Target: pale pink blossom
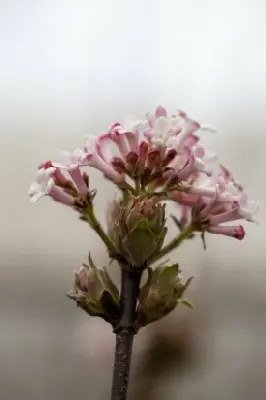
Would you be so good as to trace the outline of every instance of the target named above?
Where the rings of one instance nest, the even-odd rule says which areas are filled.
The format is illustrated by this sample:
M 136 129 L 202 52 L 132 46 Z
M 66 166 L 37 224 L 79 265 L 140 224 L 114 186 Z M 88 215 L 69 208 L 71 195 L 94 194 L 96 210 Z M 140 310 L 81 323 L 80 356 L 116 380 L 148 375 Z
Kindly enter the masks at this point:
M 75 202 L 75 199 L 71 195 L 66 192 L 61 188 L 57 186 L 53 186 L 49 194 L 52 198 L 54 200 L 61 203 L 66 205 L 73 206 Z
M 44 196 L 48 195 L 56 201 L 69 205 L 74 205 L 74 200 L 72 196 L 65 192 L 61 188 L 56 186 L 53 178 L 52 177 L 55 171 L 55 168 L 51 167 L 46 169 L 42 168 L 37 171 L 36 181 L 30 185 L 30 188 L 28 193 L 31 202 L 35 202 Z
M 122 173 L 118 173 L 113 167 L 109 159 L 109 152 L 108 155 L 105 151 L 106 141 L 105 143 L 106 138 L 102 139 L 102 138 L 93 137 L 93 138 L 87 140 L 85 146 L 85 157 L 84 164 L 95 168 L 99 170 L 109 179 L 113 181 L 118 184 L 124 182 L 124 176 Z
M 81 149 L 77 149 L 72 153 L 65 151 L 61 151 L 61 156 L 62 162 L 52 162 L 52 166 L 56 167 L 57 171 L 60 169 L 67 170 L 69 174 L 76 186 L 81 196 L 86 197 L 88 192 L 88 188 L 86 183 L 80 170 L 80 167 L 86 165 L 86 156 L 85 152 Z
M 89 189 L 80 170 L 80 168 L 76 168 L 68 171 L 71 177 L 77 188 L 79 193 L 81 196 L 86 198 Z
M 55 182 L 60 185 L 63 186 L 64 186 L 68 185 L 69 181 L 69 179 L 64 176 L 60 170 L 60 168 L 54 167 L 53 163 L 50 159 L 49 161 L 44 162 L 39 165 L 38 169 L 42 169 L 42 168 L 46 169 L 50 168 L 54 168 L 54 172 L 52 173 L 52 177 L 53 177 Z
M 188 193 L 180 191 L 171 191 L 169 194 L 169 199 L 173 200 L 182 205 L 189 206 L 191 207 L 197 204 L 199 197 L 193 194 Z
M 158 106 L 154 114 L 149 114 L 148 117 L 149 128 L 144 131 L 144 135 L 153 145 L 162 146 L 171 146 L 172 142 L 172 137 L 179 134 L 182 129 L 179 124 L 180 123 L 180 119 L 178 115 L 174 115 L 170 116 L 167 115 L 167 111 L 162 106 Z M 173 141 L 174 145 L 177 143 Z
M 59 168 L 65 169 L 69 171 L 77 169 L 78 167 L 85 166 L 86 164 L 86 154 L 83 150 L 78 148 L 72 152 L 62 151 L 60 153 L 61 158 L 61 162 L 57 162 L 55 161 L 52 163 L 54 167 Z
M 28 193 L 31 202 L 35 202 L 37 201 L 44 196 L 50 194 L 51 190 L 54 185 L 54 181 L 52 177 L 53 174 L 55 170 L 55 168 L 51 167 L 46 169 L 42 168 L 37 171 L 36 180 L 35 182 L 31 183 Z
M 141 136 L 148 128 L 148 122 L 145 120 L 135 120 L 130 116 L 128 116 L 123 124 L 118 123 L 114 123 L 108 131 L 108 134 L 117 146 L 123 158 L 125 159 L 129 152 L 135 152 L 138 156 L 139 150 L 139 144 Z
M 125 131 L 123 131 L 122 126 L 118 123 L 116 123 L 112 125 L 107 134 L 110 139 L 116 144 L 123 159 L 125 160 L 130 150 L 126 136 Z
M 115 122 L 104 134 L 88 138 L 83 149 L 76 149 L 73 153 L 61 152 L 62 162 L 46 162 L 40 166 L 40 172 L 37 181 L 31 185 L 31 202 L 47 194 L 59 201 L 71 204 L 76 196 L 81 196 L 86 199 L 89 192 L 87 176 L 81 174 L 80 167 L 92 167 L 101 171 L 105 177 L 119 186 L 125 183 L 132 185 L 131 189 L 140 188 L 143 194 L 154 192 L 179 204 L 183 227 L 191 221 L 196 229 L 203 232 L 218 233 L 242 239 L 245 235 L 242 225 L 226 226 L 222 224 L 243 219 L 250 221 L 255 221 L 254 217 L 258 210 L 258 203 L 249 200 L 242 185 L 235 180 L 231 172 L 220 163 L 216 154 L 208 151 L 202 141 L 202 137 L 205 132 L 214 130 L 203 126 L 190 117 L 183 111 L 178 111 L 173 114 L 168 113 L 164 107 L 158 106 L 154 113 L 149 113 L 144 120 L 127 119 L 125 123 Z M 59 169 L 65 170 L 73 180 L 69 181 Z M 76 184 L 76 188 L 71 188 L 72 181 Z M 69 193 L 73 190 L 73 198 Z
M 242 225 L 221 225 L 221 224 L 230 222 L 243 218 L 239 212 L 240 207 L 239 207 L 238 203 L 232 203 L 226 204 L 225 202 L 221 203 L 217 198 L 211 199 L 194 195 L 194 199 L 191 194 L 177 192 L 173 192 L 171 195 L 171 199 L 178 202 L 180 204 L 181 218 L 183 227 L 187 226 L 191 221 L 194 228 L 199 231 L 212 233 L 215 234 L 221 234 L 239 239 L 240 240 L 244 238 L 245 232 Z
M 180 146 L 184 145 L 186 141 L 190 136 L 195 134 L 200 128 L 200 124 L 189 117 L 188 118 L 187 114 L 182 111 L 178 111 L 178 115 L 181 120 L 181 122 L 179 122 L 180 127 L 180 131 L 178 137 L 178 145 Z
M 199 196 L 215 198 L 216 194 L 216 189 L 215 187 L 199 186 L 193 185 L 195 186 L 191 186 L 189 190 L 190 193 L 195 194 Z
M 191 208 L 192 221 L 193 225 L 199 230 L 202 230 L 203 232 L 216 233 L 234 237 L 238 239 L 243 239 L 244 235 L 244 229 L 242 225 L 235 226 L 227 225 L 222 225 L 222 224 L 231 222 L 245 218 L 244 217 L 241 208 L 240 204 L 236 201 L 227 201 L 227 202 L 219 200 L 219 196 L 218 193 L 214 199 L 202 198 L 199 199 L 197 204 Z

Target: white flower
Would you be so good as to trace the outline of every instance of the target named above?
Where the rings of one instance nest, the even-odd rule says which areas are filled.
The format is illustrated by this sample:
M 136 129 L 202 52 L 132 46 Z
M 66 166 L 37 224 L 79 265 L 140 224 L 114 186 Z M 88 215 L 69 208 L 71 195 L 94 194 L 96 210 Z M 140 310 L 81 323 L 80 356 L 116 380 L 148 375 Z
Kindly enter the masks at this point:
M 60 168 L 69 170 L 73 170 L 83 165 L 85 161 L 86 157 L 86 153 L 81 149 L 78 148 L 72 153 L 65 151 L 61 151 L 60 153 L 62 161 L 61 163 L 59 162 L 53 162 L 52 165 L 57 168 Z
M 175 116 L 170 117 L 164 116 L 159 116 L 156 120 L 152 122 L 152 128 L 149 134 L 151 141 L 154 145 L 171 146 L 176 146 L 178 142 L 173 136 L 177 134 L 181 131 L 180 123 L 180 119 Z
M 239 213 L 242 217 L 248 221 L 258 222 L 254 219 L 254 215 L 258 214 L 259 208 L 259 202 L 253 201 L 248 200 L 247 194 L 242 190 L 238 190 L 240 189 L 233 183 L 230 183 L 227 187 L 227 192 L 231 195 L 231 199 L 238 202 L 239 206 Z
M 120 136 L 120 139 L 114 140 L 118 146 L 120 151 L 121 155 L 125 158 L 129 151 L 133 151 L 134 153 L 138 154 L 139 150 L 139 141 L 141 136 L 149 129 L 149 125 L 147 120 L 136 120 L 131 116 L 126 116 L 124 124 L 116 126 L 116 133 Z M 126 138 L 128 146 L 125 143 L 125 138 Z M 112 136 L 113 140 L 116 137 Z
M 55 171 L 55 168 L 51 167 L 46 169 L 42 168 L 38 170 L 36 178 L 36 182 L 33 182 L 30 186 L 30 188 L 28 194 L 30 198 L 30 201 L 33 203 L 37 201 L 44 196 L 49 194 L 54 185 L 54 181 L 52 177 Z
M 127 115 L 123 124 L 119 126 L 119 132 L 122 133 L 132 133 L 143 134 L 145 130 L 149 128 L 148 121 L 146 120 L 138 120 L 134 119 L 134 117 L 130 115 Z

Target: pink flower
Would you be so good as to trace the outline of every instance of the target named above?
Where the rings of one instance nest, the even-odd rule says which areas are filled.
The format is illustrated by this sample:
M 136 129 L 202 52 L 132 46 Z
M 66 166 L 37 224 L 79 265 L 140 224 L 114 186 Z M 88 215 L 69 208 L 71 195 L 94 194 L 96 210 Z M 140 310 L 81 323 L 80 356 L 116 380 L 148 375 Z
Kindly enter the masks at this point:
M 74 205 L 74 200 L 72 196 L 65 192 L 60 188 L 56 186 L 53 177 L 52 177 L 55 171 L 55 168 L 50 167 L 46 169 L 42 168 L 37 171 L 36 181 L 31 184 L 28 194 L 31 202 L 35 202 L 44 196 L 48 195 L 56 201 L 69 205 Z
M 149 113 L 148 118 L 149 128 L 144 132 L 144 136 L 154 145 L 161 146 L 171 146 L 171 142 L 172 136 L 177 135 L 181 132 L 180 119 L 178 115 L 168 116 L 166 109 L 159 105 L 156 110 L 154 115 L 150 114 Z
M 40 165 L 40 169 L 37 175 L 37 181 L 31 185 L 30 192 L 31 202 L 45 195 L 50 195 L 53 199 L 68 204 L 73 204 L 76 197 L 82 197 L 86 200 L 89 192 L 88 181 L 88 176 L 80 172 L 82 167 L 92 167 L 101 171 L 105 177 L 119 186 L 125 183 L 123 190 L 127 187 L 135 195 L 147 195 L 152 196 L 154 192 L 158 195 L 178 203 L 181 209 L 181 218 L 183 227 L 190 222 L 198 231 L 223 234 L 241 239 L 245 236 L 242 225 L 222 225 L 238 220 L 255 221 L 254 217 L 258 210 L 258 203 L 249 200 L 241 184 L 235 180 L 231 172 L 218 161 L 217 155 L 206 150 L 201 137 L 204 132 L 212 130 L 201 125 L 181 110 L 173 114 L 169 114 L 164 107 L 158 106 L 154 112 L 147 115 L 145 120 L 138 120 L 128 119 L 125 123 L 115 122 L 104 134 L 97 136 L 90 136 L 83 149 L 76 149 L 73 153 L 61 152 L 62 159 L 61 163 L 49 161 Z M 65 170 L 73 180 L 67 179 L 61 170 Z
M 85 146 L 85 159 L 84 164 L 95 168 L 99 170 L 109 179 L 118 184 L 124 183 L 124 174 L 117 172 L 113 167 L 111 161 L 113 157 L 111 155 L 107 146 L 107 142 L 109 139 L 107 135 L 103 135 L 99 137 L 93 137 L 87 140 Z
M 130 115 L 126 120 L 124 124 L 116 123 L 112 124 L 111 128 L 109 129 L 107 134 L 113 141 L 117 146 L 123 159 L 126 160 L 126 156 L 131 152 L 133 152 L 138 155 L 139 153 L 139 145 L 140 137 L 148 127 L 148 122 L 144 120 L 142 121 L 138 120 L 134 120 Z
M 83 150 L 78 148 L 71 153 L 66 151 L 62 151 L 60 152 L 61 158 L 61 162 L 53 162 L 52 165 L 57 168 L 61 168 L 70 171 L 77 169 L 79 167 L 86 165 L 86 154 Z
M 122 127 L 119 123 L 116 123 L 112 125 L 107 134 L 110 139 L 115 143 L 118 148 L 123 159 L 125 160 L 127 155 L 128 154 L 130 150 L 129 149 L 128 143 L 125 132 Z
M 245 234 L 244 229 L 242 225 L 222 225 L 222 224 L 235 221 L 243 218 L 243 217 L 239 203 L 235 201 L 223 202 L 219 201 L 219 196 L 215 196 L 217 197 L 213 199 L 199 199 L 197 204 L 192 207 L 191 214 L 192 218 L 192 223 L 196 228 L 197 230 L 205 232 L 220 234 L 231 236 L 238 239 L 243 239 Z
M 81 196 L 86 197 L 88 192 L 88 187 L 84 179 L 82 173 L 81 175 L 80 167 L 86 165 L 86 155 L 84 151 L 80 149 L 77 149 L 72 153 L 65 151 L 61 151 L 62 162 L 52 162 L 52 165 L 58 169 L 63 169 L 67 170 L 70 176 L 74 182 Z
M 51 190 L 54 185 L 54 181 L 52 177 L 53 174 L 55 170 L 54 168 L 50 168 L 44 169 L 43 168 L 38 170 L 36 178 L 36 182 L 33 182 L 30 186 L 30 188 L 28 193 L 31 202 L 35 202 L 37 201 L 44 196 L 50 194 Z
M 63 174 L 60 172 L 60 168 L 64 170 L 67 170 L 70 176 L 74 182 L 81 196 L 86 197 L 88 191 L 88 187 L 82 175 L 79 167 L 84 164 L 84 153 L 81 149 L 77 149 L 72 153 L 65 151 L 60 152 L 62 160 L 61 163 L 57 162 L 53 162 L 49 161 L 55 169 L 54 176 L 58 184 L 62 186 L 66 186 L 70 183 L 69 179 L 65 178 Z
M 69 181 L 61 172 L 59 168 L 55 167 L 54 166 L 52 161 L 50 160 L 45 162 L 44 162 L 39 165 L 38 169 L 42 169 L 42 168 L 46 169 L 50 168 L 54 168 L 54 171 L 52 175 L 56 183 L 60 185 L 60 186 L 64 186 L 68 185 Z
M 188 206 L 192 207 L 198 203 L 199 197 L 193 194 L 183 192 L 179 191 L 173 191 L 169 193 L 169 198 L 174 201 L 175 201 L 181 205 Z

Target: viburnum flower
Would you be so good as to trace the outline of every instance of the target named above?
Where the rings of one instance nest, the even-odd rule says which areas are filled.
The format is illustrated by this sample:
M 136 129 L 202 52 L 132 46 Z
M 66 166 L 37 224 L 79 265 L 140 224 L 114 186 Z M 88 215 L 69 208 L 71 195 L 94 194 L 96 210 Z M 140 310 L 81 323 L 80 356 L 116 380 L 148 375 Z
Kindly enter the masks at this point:
M 54 162 L 53 161 L 52 165 L 57 168 L 66 169 L 77 187 L 77 188 L 82 196 L 86 196 L 88 192 L 88 186 L 84 179 L 79 167 L 86 165 L 86 156 L 85 152 L 80 149 L 76 149 L 72 154 L 70 152 L 62 151 L 61 154 L 62 159 L 62 163 Z
M 183 224 L 193 220 L 198 229 L 214 233 L 221 233 L 239 238 L 243 236 L 238 230 L 220 229 L 220 224 L 228 221 L 221 220 L 218 229 L 214 222 L 218 220 L 218 211 L 225 216 L 230 214 L 249 221 L 254 219 L 253 215 L 257 210 L 257 203 L 249 201 L 241 185 L 236 182 L 228 169 L 220 165 L 216 154 L 207 152 L 199 134 L 207 130 L 181 110 L 169 115 L 164 107 L 158 106 L 153 115 L 150 112 L 144 120 L 129 120 L 124 124 L 117 122 L 113 123 L 106 133 L 96 136 L 91 136 L 86 140 L 83 149 L 76 149 L 73 153 L 67 152 L 61 152 L 62 162 L 50 162 L 53 169 L 39 170 L 37 178 L 37 182 L 30 187 L 31 199 L 36 200 L 47 194 L 61 202 L 72 204 L 77 196 L 86 198 L 88 191 L 88 185 L 81 171 L 82 167 L 92 167 L 101 171 L 106 178 L 112 181 L 122 190 L 127 189 L 132 196 L 151 194 L 161 200 L 173 200 L 181 207 Z M 66 170 L 72 179 L 76 193 L 68 193 L 61 183 L 59 191 L 57 178 L 60 170 Z M 112 143 L 117 147 L 118 155 L 112 152 Z
M 255 221 L 255 215 L 258 210 L 258 202 L 250 201 L 241 183 L 236 180 L 228 168 L 222 165 L 216 154 L 207 151 L 202 139 L 210 129 L 203 126 L 190 117 L 183 111 L 168 113 L 164 107 L 158 106 L 154 113 L 150 113 L 142 120 L 129 120 L 124 123 L 115 122 L 101 135 L 89 136 L 82 147 L 70 152 L 61 152 L 61 161 L 47 161 L 39 165 L 35 182 L 30 185 L 29 195 L 31 202 L 35 202 L 44 196 L 48 196 L 59 203 L 67 205 L 79 213 L 80 219 L 87 222 L 104 243 L 111 261 L 115 260 L 121 269 L 121 285 L 120 292 L 114 285 L 105 268 L 96 267 L 89 256 L 89 266 L 85 265 L 75 274 L 74 291 L 68 294 L 88 315 L 99 316 L 111 324 L 117 336 L 113 381 L 112 399 L 125 400 L 130 364 L 133 337 L 142 327 L 164 317 L 179 304 L 191 305 L 183 296 L 193 277 L 185 281 L 181 278 L 178 264 L 168 265 L 164 262 L 152 270 L 153 264 L 167 255 L 188 239 L 194 239 L 200 234 L 205 247 L 205 233 L 223 235 L 241 240 L 245 237 L 245 232 L 242 221 Z M 91 190 L 90 168 L 95 168 L 118 189 L 119 194 L 115 200 L 108 200 L 107 232 L 102 226 L 94 212 L 96 190 Z M 165 210 L 168 202 L 174 202 L 176 206 L 176 214 L 172 216 L 178 228 L 178 232 L 169 243 L 165 244 L 167 229 L 167 220 Z M 140 288 L 142 272 L 148 269 L 148 281 Z
M 30 197 L 30 201 L 32 202 L 36 202 L 37 201 L 44 196 L 50 194 L 52 190 L 54 185 L 54 181 L 52 177 L 53 174 L 55 170 L 56 169 L 51 167 L 46 169 L 42 168 L 38 170 L 36 178 L 36 182 L 32 183 L 30 186 L 29 192 L 28 193 Z
M 73 177 L 77 179 L 73 179 L 76 184 L 76 187 L 72 181 L 66 178 L 61 171 L 59 167 L 55 167 L 53 161 L 48 161 L 41 164 L 37 172 L 36 181 L 31 184 L 28 194 L 29 194 L 31 202 L 35 202 L 44 196 L 50 196 L 54 200 L 63 204 L 71 206 L 78 206 L 79 201 L 78 200 L 79 196 L 87 198 L 86 197 L 88 193 L 88 185 L 89 183 L 87 175 L 79 176 L 80 171 L 72 170 L 69 171 L 70 177 L 74 171 Z M 81 179 L 83 186 L 76 183 L 80 183 Z M 79 191 L 80 187 L 80 185 L 83 191 Z

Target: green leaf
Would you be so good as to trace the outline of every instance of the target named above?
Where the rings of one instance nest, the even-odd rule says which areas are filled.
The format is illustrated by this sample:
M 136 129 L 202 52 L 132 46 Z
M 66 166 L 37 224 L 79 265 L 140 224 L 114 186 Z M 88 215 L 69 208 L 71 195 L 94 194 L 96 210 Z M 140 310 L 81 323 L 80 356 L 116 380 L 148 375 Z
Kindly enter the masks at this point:
M 177 301 L 179 302 L 177 303 L 180 303 L 190 308 L 191 309 L 193 309 L 193 304 L 187 299 L 181 299 Z
M 157 283 L 163 286 L 164 285 L 168 285 L 172 283 L 175 283 L 179 273 L 179 266 L 178 264 L 174 264 L 170 266 L 159 267 L 161 268 L 156 268 L 155 272 L 157 272 Z
M 193 276 L 191 277 L 189 277 L 186 281 L 183 287 L 185 292 L 185 290 L 186 290 L 191 283 L 194 278 Z
M 91 257 L 91 253 L 89 251 L 88 261 L 89 259 L 89 266 L 92 268 L 96 269 L 97 268 L 93 261 Z
M 71 299 L 72 300 L 76 301 L 76 292 L 74 291 L 69 291 L 65 293 L 67 297 Z
M 140 302 L 144 301 L 144 300 L 148 294 L 149 289 L 151 284 L 154 271 L 153 271 L 151 267 L 148 267 L 147 269 L 148 275 L 147 280 L 145 284 L 140 290 L 139 300 Z

